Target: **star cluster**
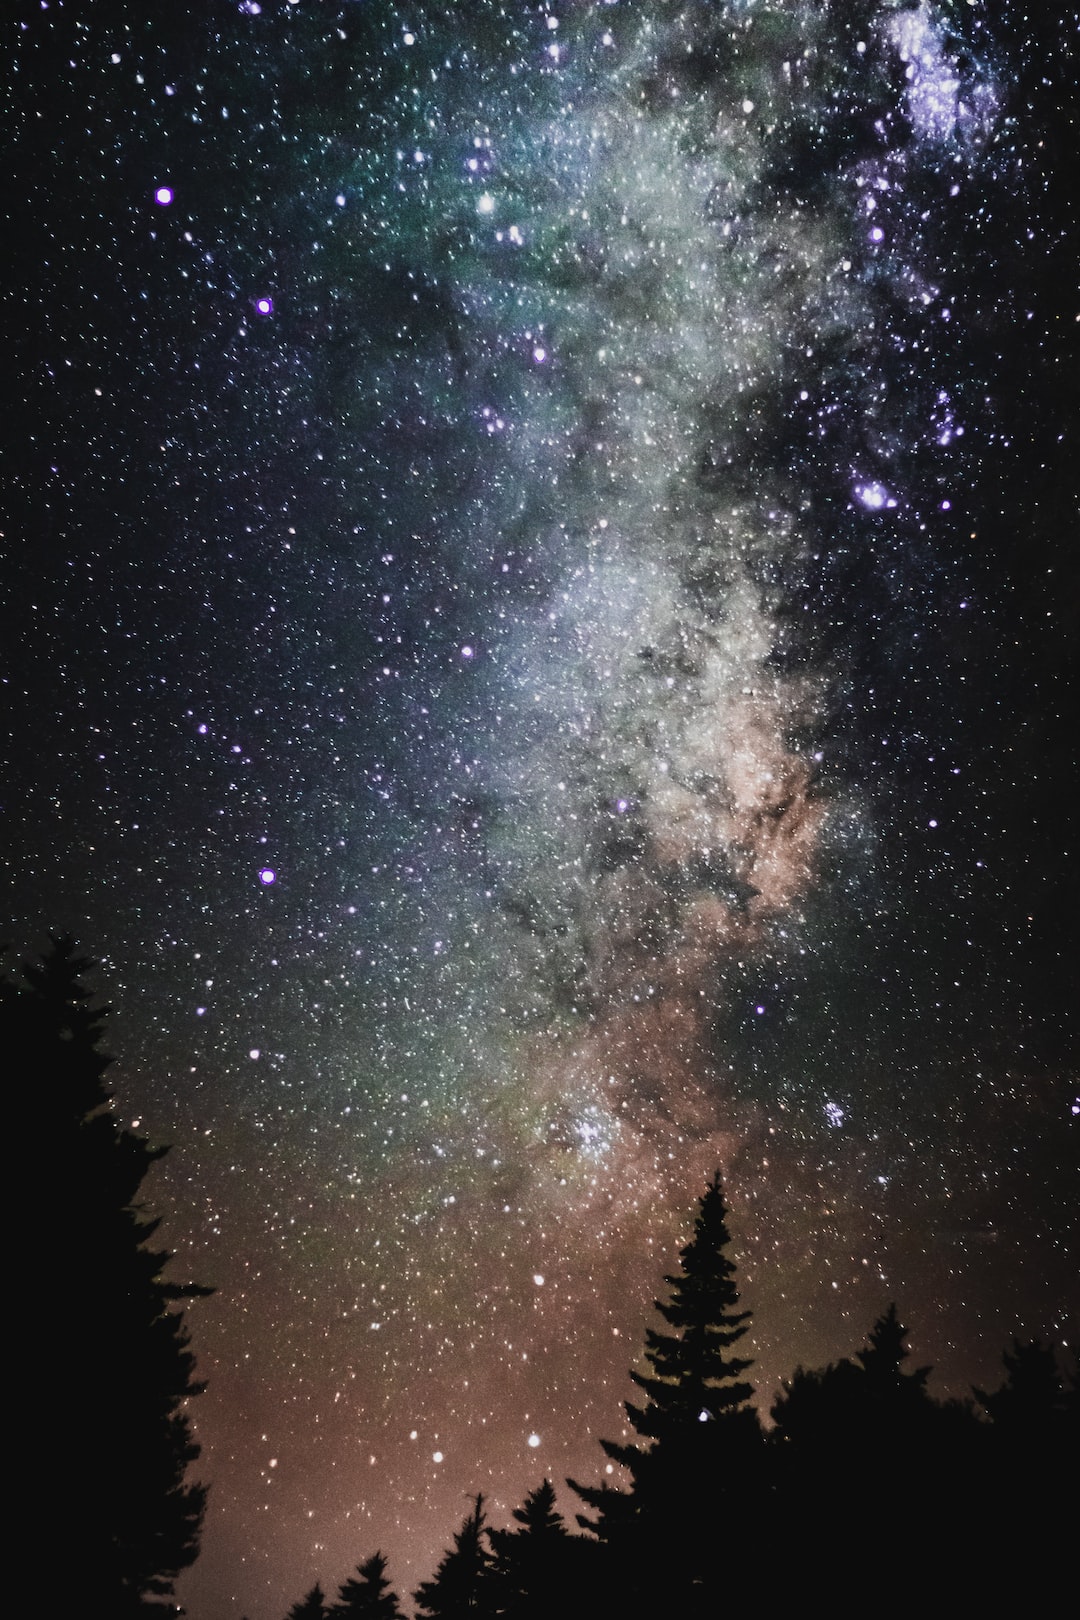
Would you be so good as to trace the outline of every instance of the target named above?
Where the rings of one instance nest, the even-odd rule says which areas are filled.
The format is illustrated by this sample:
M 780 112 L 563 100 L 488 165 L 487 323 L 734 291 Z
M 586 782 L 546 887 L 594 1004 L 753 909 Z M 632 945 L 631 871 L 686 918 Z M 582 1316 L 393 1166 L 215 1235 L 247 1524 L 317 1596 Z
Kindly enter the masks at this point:
M 203 1554 L 183 1593 L 194 1620 L 266 1619 L 381 1546 L 400 1585 L 423 1577 L 477 1489 L 504 1515 L 539 1478 L 599 1472 L 598 1434 L 615 1435 L 649 1305 L 709 1173 L 723 1164 L 764 1402 L 791 1368 L 846 1353 L 893 1297 L 948 1388 L 987 1378 L 1012 1332 L 1073 1342 L 1077 1179 L 1068 815 L 1076 780 L 1064 713 L 1070 561 L 1075 549 L 1075 220 L 1067 183 L 1076 22 L 1018 4 L 788 0 L 168 5 L 40 0 L 4 25 L 12 65 L 9 344 L 14 365 L 5 852 L 13 937 L 28 950 L 65 927 L 104 962 L 119 1108 L 171 1151 L 156 1188 L 179 1267 L 218 1291 L 189 1311 L 208 1390 L 194 1414 L 212 1494 Z

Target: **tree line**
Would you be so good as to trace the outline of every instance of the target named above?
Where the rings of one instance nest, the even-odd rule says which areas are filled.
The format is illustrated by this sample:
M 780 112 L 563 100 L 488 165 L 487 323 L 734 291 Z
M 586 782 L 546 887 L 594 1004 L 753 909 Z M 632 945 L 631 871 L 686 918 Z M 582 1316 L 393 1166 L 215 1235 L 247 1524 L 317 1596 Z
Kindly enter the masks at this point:
M 528 1620 L 720 1616 L 732 1601 L 745 1608 L 815 1602 L 847 1614 L 870 1604 L 887 1612 L 969 1610 L 977 1603 L 999 1613 L 1009 1594 L 1031 1603 L 1066 1591 L 1074 1580 L 1078 1531 L 1078 1382 L 1063 1376 L 1051 1348 L 1018 1342 L 1005 1355 L 1003 1384 L 965 1400 L 937 1400 L 928 1389 L 929 1368 L 908 1366 L 907 1330 L 891 1304 L 855 1354 L 817 1370 L 797 1369 L 772 1404 L 767 1427 L 752 1404 L 751 1361 L 738 1353 L 750 1316 L 739 1305 L 721 1177 L 717 1171 L 700 1199 L 694 1229 L 645 1341 L 646 1372 L 630 1371 L 641 1398 L 624 1403 L 636 1440 L 600 1446 L 622 1473 L 622 1484 L 567 1482 L 582 1504 L 573 1531 L 557 1510 L 554 1487 L 546 1478 L 515 1511 L 510 1530 L 487 1525 L 482 1495 L 475 1501 L 434 1575 L 413 1593 L 417 1615 L 435 1620 Z M 328 1602 L 318 1586 L 288 1612 L 288 1620 L 402 1620 L 404 1611 L 387 1581 L 385 1561 L 377 1554 Z
M 910 1366 L 906 1328 L 891 1304 L 854 1354 L 814 1371 L 798 1367 L 761 1421 L 744 1351 L 750 1313 L 740 1307 L 722 1180 L 717 1171 L 699 1200 L 694 1227 L 644 1339 L 644 1371 L 630 1371 L 637 1397 L 624 1405 L 635 1440 L 600 1442 L 619 1483 L 567 1481 L 580 1506 L 572 1527 L 559 1510 L 553 1483 L 542 1479 L 504 1528 L 490 1524 L 479 1493 L 436 1570 L 411 1596 L 422 1620 L 587 1620 L 717 1616 L 725 1606 L 825 1602 L 843 1614 L 870 1604 L 890 1612 L 1018 1602 L 1041 1609 L 1073 1580 L 1080 1522 L 1080 1384 L 1040 1342 L 1013 1342 L 999 1387 L 964 1400 L 935 1398 L 928 1386 L 930 1368 Z M 199 1391 L 182 1302 L 210 1291 L 165 1280 L 166 1252 L 136 1199 L 147 1170 L 162 1153 L 122 1126 L 111 1109 L 100 1039 L 105 1009 L 94 1009 L 82 979 L 88 967 L 65 938 L 16 982 L 0 976 L 0 1021 L 28 1085 L 38 1132 L 46 1130 L 55 1173 L 27 1255 L 25 1284 L 36 1343 L 26 1377 L 38 1417 L 26 1472 L 62 1533 L 81 1609 L 118 1620 L 175 1612 L 175 1581 L 197 1556 L 207 1490 L 187 1477 L 197 1457 L 185 1405 Z M 382 1554 L 374 1550 L 329 1598 L 318 1584 L 288 1610 L 287 1620 L 405 1620 Z

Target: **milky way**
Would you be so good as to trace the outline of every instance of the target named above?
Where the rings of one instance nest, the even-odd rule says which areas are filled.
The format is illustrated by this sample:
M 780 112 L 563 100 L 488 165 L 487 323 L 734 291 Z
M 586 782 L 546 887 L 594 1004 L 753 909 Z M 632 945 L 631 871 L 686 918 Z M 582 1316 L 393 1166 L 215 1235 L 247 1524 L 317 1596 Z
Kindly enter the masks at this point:
M 1075 762 L 1064 725 L 1066 572 L 1075 550 L 1074 226 L 1065 184 L 1076 24 L 1010 5 L 813 3 L 416 4 L 70 5 L 51 0 L 5 28 L 15 65 L 12 346 L 19 386 L 8 657 L 11 938 L 27 952 L 64 927 L 102 961 L 120 1110 L 172 1150 L 155 1188 L 179 1269 L 218 1289 L 189 1313 L 208 1389 L 194 1413 L 212 1496 L 203 1554 L 183 1593 L 194 1620 L 272 1620 L 318 1577 L 329 1588 L 379 1546 L 402 1589 L 424 1576 L 478 1489 L 501 1517 L 542 1477 L 598 1476 L 657 1287 L 716 1164 L 726 1176 L 763 1404 L 792 1366 L 849 1352 L 893 1297 L 947 1388 L 987 1378 L 1012 1332 L 1072 1342 L 1077 1091 L 1070 1089 L 1068 826 Z

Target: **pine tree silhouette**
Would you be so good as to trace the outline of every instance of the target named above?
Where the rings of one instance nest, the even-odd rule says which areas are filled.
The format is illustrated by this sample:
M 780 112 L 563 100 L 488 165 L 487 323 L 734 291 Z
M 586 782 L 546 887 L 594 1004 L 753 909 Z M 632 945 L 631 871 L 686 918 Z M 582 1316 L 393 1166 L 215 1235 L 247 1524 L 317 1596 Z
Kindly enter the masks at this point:
M 317 1582 L 304 1598 L 298 1601 L 289 1611 L 286 1620 L 327 1620 L 327 1612 L 324 1595 L 319 1584 Z
M 852 1356 L 814 1372 L 799 1368 L 773 1404 L 770 1446 L 775 1524 L 791 1554 L 777 1596 L 794 1601 L 799 1594 L 799 1572 L 828 1545 L 839 1549 L 830 1585 L 834 1601 L 853 1606 L 881 1569 L 903 1565 L 913 1579 L 928 1579 L 935 1569 L 942 1602 L 949 1591 L 961 1602 L 953 1554 L 962 1523 L 960 1504 L 966 1501 L 971 1451 L 979 1439 L 970 1405 L 936 1402 L 927 1390 L 929 1367 L 908 1368 L 907 1332 L 893 1303 L 871 1328 L 866 1345 Z
M 650 1376 L 631 1371 L 631 1378 L 649 1397 L 644 1409 L 627 1403 L 627 1411 L 637 1432 L 658 1442 L 684 1431 L 697 1433 L 700 1426 L 744 1406 L 753 1393 L 751 1384 L 738 1380 L 753 1362 L 726 1354 L 746 1334 L 750 1311 L 736 1311 L 739 1300 L 734 1266 L 724 1252 L 730 1242 L 720 1176 L 717 1170 L 701 1200 L 692 1240 L 681 1252 L 682 1274 L 663 1278 L 672 1290 L 670 1301 L 655 1306 L 674 1333 L 646 1330 L 646 1358 L 655 1371 Z
M 771 1411 L 778 1441 L 825 1447 L 837 1461 L 843 1448 L 864 1449 L 872 1445 L 889 1443 L 892 1437 L 905 1444 L 935 1418 L 936 1408 L 927 1390 L 928 1367 L 904 1370 L 910 1353 L 906 1345 L 907 1329 L 900 1321 L 895 1304 L 891 1304 L 870 1330 L 867 1344 L 853 1356 L 813 1372 L 799 1367 L 773 1404 Z
M 489 1575 L 491 1556 L 485 1543 L 485 1518 L 482 1495 L 477 1495 L 474 1507 L 455 1536 L 452 1548 L 445 1553 L 432 1580 L 422 1583 L 413 1595 L 419 1611 L 438 1620 L 459 1620 L 493 1613 Z
M 404 1620 L 403 1612 L 386 1576 L 386 1559 L 377 1552 L 357 1568 L 358 1579 L 352 1576 L 340 1587 L 337 1600 L 328 1612 L 332 1620 Z
M 630 1582 L 619 1590 L 617 1605 L 627 1613 L 662 1612 L 665 1605 L 681 1604 L 688 1613 L 710 1591 L 718 1516 L 740 1524 L 748 1537 L 762 1459 L 762 1436 L 755 1411 L 748 1405 L 753 1387 L 741 1377 L 752 1362 L 731 1352 L 747 1331 L 748 1311 L 740 1310 L 734 1265 L 725 1252 L 730 1242 L 720 1171 L 715 1172 L 700 1202 L 692 1239 L 680 1253 L 681 1273 L 664 1278 L 672 1291 L 667 1302 L 655 1304 L 669 1331 L 647 1330 L 645 1358 L 652 1371 L 630 1375 L 646 1397 L 644 1404 L 625 1403 L 632 1427 L 646 1444 L 600 1441 L 605 1454 L 631 1476 L 629 1490 L 568 1482 L 596 1516 L 579 1515 L 579 1522 L 608 1544 Z
M 930 1368 L 922 1367 L 905 1371 L 904 1363 L 911 1358 L 906 1343 L 908 1329 L 900 1321 L 894 1301 L 876 1322 L 869 1333 L 867 1346 L 857 1352 L 855 1359 L 865 1375 L 865 1390 L 871 1398 L 881 1401 L 897 1400 L 908 1405 L 919 1404 L 928 1399 L 927 1384 Z
M 1041 1610 L 1052 1608 L 1058 1594 L 1075 1581 L 1076 1526 L 1080 1521 L 1080 1386 L 1075 1371 L 1067 1379 L 1052 1349 L 1038 1341 L 1014 1342 L 1002 1355 L 1007 1377 L 995 1392 L 973 1391 L 990 1420 L 984 1424 L 985 1447 L 971 1495 L 984 1537 L 988 1532 L 998 1553 L 996 1567 L 998 1582 L 1008 1573 L 1016 1590 Z M 1001 1556 L 1002 1549 L 1014 1549 L 1011 1560 Z M 1001 1587 L 992 1595 L 1000 1602 Z
M 1077 1428 L 1078 1386 L 1067 1384 L 1052 1349 L 1037 1340 L 1024 1343 L 1014 1339 L 1012 1349 L 1004 1351 L 1002 1357 L 1007 1377 L 998 1390 L 988 1393 L 976 1388 L 974 1393 L 998 1432 L 1035 1439 L 1046 1434 Z
M 34 1450 L 29 1464 L 55 1523 L 62 1525 L 65 1548 L 85 1611 L 118 1619 L 163 1611 L 153 1600 L 171 1598 L 176 1578 L 196 1557 L 206 1494 L 203 1486 L 186 1484 L 186 1470 L 198 1454 L 184 1406 L 200 1390 L 180 1302 L 211 1291 L 165 1280 L 169 1252 L 149 1246 L 158 1223 L 143 1217 L 136 1199 L 149 1168 L 165 1153 L 118 1123 L 103 1076 L 110 1061 L 98 1047 L 104 1016 L 81 981 L 90 964 L 77 956 L 71 939 L 57 939 L 39 965 L 24 965 L 22 984 L 0 979 L 0 1034 L 26 1115 L 19 1140 L 43 1144 L 48 1186 L 24 1237 L 25 1293 L 36 1349 L 21 1376 L 35 1412 Z
M 512 1514 L 518 1529 L 491 1528 L 489 1537 L 494 1554 L 490 1577 L 495 1613 L 509 1620 L 541 1620 L 556 1613 L 563 1615 L 585 1614 L 588 1606 L 581 1584 L 588 1572 L 588 1558 L 596 1550 L 582 1538 L 571 1534 L 556 1507 L 556 1496 L 551 1482 L 545 1479 Z

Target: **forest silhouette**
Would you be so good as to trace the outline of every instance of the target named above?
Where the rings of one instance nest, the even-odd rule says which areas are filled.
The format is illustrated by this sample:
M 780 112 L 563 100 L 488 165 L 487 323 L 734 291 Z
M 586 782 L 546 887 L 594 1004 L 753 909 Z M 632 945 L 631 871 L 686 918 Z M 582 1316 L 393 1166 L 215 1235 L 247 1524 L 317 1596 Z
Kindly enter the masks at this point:
M 722 1179 L 717 1170 L 699 1199 L 694 1226 L 643 1342 L 646 1372 L 630 1371 L 638 1399 L 624 1403 L 634 1442 L 599 1442 L 620 1483 L 567 1481 L 582 1505 L 572 1527 L 559 1510 L 552 1481 L 541 1480 L 504 1528 L 490 1524 L 479 1493 L 436 1569 L 411 1596 L 422 1620 L 717 1616 L 734 1602 L 747 1609 L 814 1602 L 836 1613 L 984 1608 L 992 1614 L 1018 1602 L 1041 1613 L 1073 1584 L 1079 1523 L 1080 1386 L 1041 1342 L 1015 1343 L 1004 1355 L 1003 1383 L 964 1400 L 935 1398 L 926 1367 L 911 1367 L 906 1328 L 891 1304 L 871 1327 L 863 1348 L 819 1370 L 795 1369 L 762 1421 L 749 1377 L 748 1311 L 740 1307 Z M 171 1254 L 150 1245 L 158 1222 L 145 1218 L 137 1198 L 148 1169 L 164 1153 L 120 1125 L 111 1106 L 100 1042 L 106 1009 L 95 1009 L 82 979 L 90 968 L 70 939 L 56 939 L 39 965 L 24 964 L 20 981 L 0 977 L 2 1033 L 50 1144 L 54 1174 L 50 1198 L 35 1220 L 26 1284 L 42 1350 L 28 1374 L 38 1422 L 31 1480 L 64 1536 L 72 1586 L 85 1613 L 120 1619 L 177 1612 L 174 1581 L 196 1559 L 208 1492 L 187 1478 L 196 1457 L 185 1402 L 201 1392 L 181 1303 L 211 1290 L 164 1279 Z M 328 1597 L 318 1584 L 281 1614 L 289 1620 L 405 1620 L 406 1613 L 376 1549 Z M 54 1261 L 64 1255 L 62 1286 Z

